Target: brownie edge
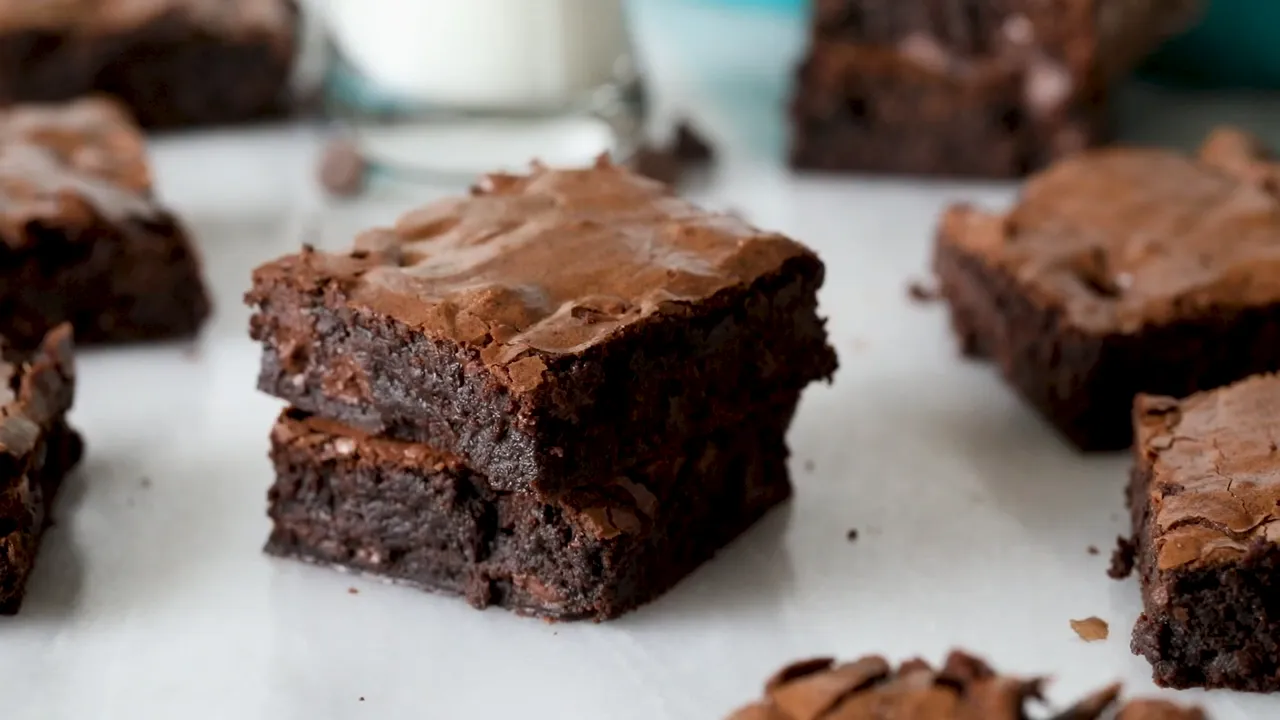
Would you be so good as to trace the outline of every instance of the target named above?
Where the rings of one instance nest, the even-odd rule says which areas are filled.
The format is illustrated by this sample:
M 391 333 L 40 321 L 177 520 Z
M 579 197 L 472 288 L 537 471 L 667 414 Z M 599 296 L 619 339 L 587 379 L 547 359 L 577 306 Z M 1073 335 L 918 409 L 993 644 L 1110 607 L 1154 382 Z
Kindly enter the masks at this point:
M 65 416 L 74 401 L 75 385 L 71 327 L 62 325 L 50 332 L 37 350 L 31 353 L 16 351 L 0 337 L 0 615 L 15 615 L 21 606 L 27 581 L 34 566 L 41 538 L 48 523 L 51 504 L 64 476 L 80 460 L 83 445 L 80 436 L 66 425 Z

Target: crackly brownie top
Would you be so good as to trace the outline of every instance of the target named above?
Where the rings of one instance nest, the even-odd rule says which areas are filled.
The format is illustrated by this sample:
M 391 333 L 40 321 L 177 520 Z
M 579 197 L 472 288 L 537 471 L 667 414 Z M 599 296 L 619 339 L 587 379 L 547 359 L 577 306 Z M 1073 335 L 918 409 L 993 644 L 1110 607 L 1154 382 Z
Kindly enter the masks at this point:
M 72 351 L 72 331 L 70 325 L 63 324 L 48 333 L 38 350 L 29 354 L 15 352 L 0 336 L 0 453 L 18 460 L 17 464 L 0 464 L 6 467 L 23 467 L 25 463 L 20 461 L 35 449 L 42 434 L 70 408 L 74 395 L 74 361 Z M 0 488 L 15 478 L 0 477 Z M 0 517 L 5 516 L 5 507 L 0 507 Z M 0 505 L 5 502 L 0 495 Z
M 40 241 L 40 229 L 35 226 L 84 227 L 101 218 L 115 222 L 155 218 L 165 214 L 151 195 L 151 180 L 142 137 L 127 114 L 111 100 L 92 98 L 61 105 L 36 105 L 0 112 L 0 242 L 15 248 Z M 68 239 L 92 237 L 90 233 L 63 234 Z
M 1219 130 L 1204 145 L 1197 159 L 1162 150 L 1110 149 L 1086 153 L 1061 162 L 1030 180 L 1014 210 L 1002 216 L 963 206 L 950 209 L 943 219 L 940 243 L 957 245 L 1011 277 L 1035 302 L 1061 311 L 1068 323 L 1088 333 L 1134 333 L 1145 327 L 1212 315 L 1224 309 L 1269 305 L 1280 301 L 1280 173 L 1251 138 L 1232 130 Z
M 266 32 L 291 34 L 295 16 L 291 0 L 0 0 L 0 31 L 18 31 L 36 29 L 68 30 L 90 34 L 124 31 L 170 15 L 180 14 L 209 29 L 228 33 L 243 32 Z
M 436 472 L 471 478 L 471 472 L 460 458 L 424 444 L 396 440 L 368 434 L 332 421 L 293 409 L 287 409 L 281 413 L 272 432 L 273 442 L 303 449 L 318 462 L 342 462 L 365 463 L 378 467 L 403 467 L 412 472 Z M 557 500 L 569 520 L 598 539 L 606 541 L 624 535 L 639 535 L 647 531 L 658 509 L 659 499 L 646 487 L 622 473 L 611 481 L 568 492 Z M 477 478 L 485 487 L 488 482 Z
M 952 652 L 943 667 L 937 670 L 922 660 L 907 661 L 896 669 L 880 656 L 868 656 L 851 663 L 839 664 L 828 658 L 798 662 L 783 669 L 766 683 L 765 699 L 735 712 L 729 720 L 1026 720 L 1028 704 L 1040 700 L 1040 681 L 999 676 L 981 660 L 960 652 Z M 1120 687 L 1111 685 L 1057 717 L 1061 720 L 1097 720 L 1115 701 Z
M 453 341 L 473 350 L 517 390 L 537 386 L 546 367 L 543 357 L 578 353 L 605 341 L 623 329 L 658 315 L 676 315 L 722 291 L 741 287 L 780 270 L 786 261 L 799 257 L 818 262 L 809 250 L 781 235 L 758 230 L 732 216 L 705 211 L 671 194 L 668 188 L 602 159 L 590 168 L 559 171 L 536 166 L 529 175 L 488 175 L 470 196 L 440 201 L 405 215 L 393 228 L 371 230 L 358 238 L 352 251 L 341 253 L 304 252 L 263 266 L 254 273 L 257 288 L 283 283 L 310 289 L 338 289 L 347 304 L 395 319 L 433 338 Z
M 1257 543 L 1280 543 L 1280 428 L 1280 376 L 1266 374 L 1180 400 L 1157 396 L 1138 396 L 1135 407 L 1136 441 L 1134 450 L 1140 469 L 1149 475 L 1148 493 L 1151 541 L 1158 570 L 1190 569 L 1227 564 L 1245 555 Z

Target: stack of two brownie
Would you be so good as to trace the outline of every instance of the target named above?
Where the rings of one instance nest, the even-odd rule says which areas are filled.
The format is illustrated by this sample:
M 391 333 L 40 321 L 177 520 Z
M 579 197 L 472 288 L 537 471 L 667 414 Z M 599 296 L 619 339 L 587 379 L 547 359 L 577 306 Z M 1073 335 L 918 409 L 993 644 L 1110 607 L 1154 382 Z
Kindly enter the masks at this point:
M 260 387 L 290 402 L 272 433 L 276 482 L 270 493 L 271 553 L 363 571 L 434 590 L 461 594 L 478 607 L 497 605 L 549 618 L 612 618 L 662 593 L 790 494 L 784 437 L 803 387 L 833 374 L 837 361 L 815 307 L 825 268 L 812 252 L 785 237 L 756 230 L 732 217 L 703 212 L 652 182 L 602 160 L 592 168 L 488 176 L 465 198 L 443 201 L 406 215 L 393 228 L 365 232 L 346 253 L 305 250 L 258 268 L 248 300 L 256 309 L 251 334 L 265 345 Z

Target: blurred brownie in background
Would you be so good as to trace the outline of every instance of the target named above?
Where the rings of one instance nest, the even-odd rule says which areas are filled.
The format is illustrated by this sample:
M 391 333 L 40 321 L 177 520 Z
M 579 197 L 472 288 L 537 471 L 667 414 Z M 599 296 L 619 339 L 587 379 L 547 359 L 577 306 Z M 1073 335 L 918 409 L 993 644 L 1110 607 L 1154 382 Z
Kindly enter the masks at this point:
M 935 247 L 935 270 L 964 354 L 991 360 L 1016 391 L 1082 450 L 1118 450 L 1130 447 L 1133 431 L 1130 412 L 1138 392 L 1183 397 L 1255 374 L 1280 370 L 1280 281 L 1276 261 L 1280 247 L 1280 167 L 1254 137 L 1223 127 L 1208 139 L 1196 158 L 1156 149 L 1116 148 L 1094 150 L 1061 162 L 1028 180 L 1013 210 L 997 214 L 965 205 L 951 207 L 942 218 Z
M 792 106 L 791 165 L 801 169 L 1014 178 L 1107 139 L 1107 103 L 1110 86 L 1168 37 L 1194 19 L 1199 0 L 1084 0 L 1053 3 L 1013 0 L 818 0 L 815 8 L 810 51 L 800 68 Z
M 0 0 L 0 103 L 60 101 L 95 92 L 114 95 L 131 108 L 141 126 L 163 128 L 239 122 L 276 115 L 286 110 L 297 43 L 298 11 L 291 0 Z
M 202 279 L 199 259 L 181 222 L 155 198 L 143 138 L 123 107 L 106 98 L 88 98 L 71 103 L 52 105 L 26 105 L 0 112 L 0 330 L 16 348 L 32 348 L 58 323 L 73 323 L 78 344 L 91 344 L 147 340 L 194 335 L 211 310 Z

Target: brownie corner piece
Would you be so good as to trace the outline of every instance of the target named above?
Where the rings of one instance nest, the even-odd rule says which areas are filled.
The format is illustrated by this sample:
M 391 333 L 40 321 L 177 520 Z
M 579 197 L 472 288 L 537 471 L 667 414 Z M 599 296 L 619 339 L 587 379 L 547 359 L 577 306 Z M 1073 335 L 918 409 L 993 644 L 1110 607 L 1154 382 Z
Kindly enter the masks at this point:
M 0 221 L 0 328 L 13 345 L 31 347 L 60 322 L 71 322 L 81 345 L 181 337 L 195 334 L 210 312 L 210 302 L 201 275 L 199 258 L 183 224 L 155 198 L 143 135 L 120 104 L 97 96 L 63 104 L 18 106 L 0 112 L 0 198 L 5 202 Z
M 759 409 L 834 373 L 837 361 L 816 306 L 825 268 L 814 253 L 786 237 L 758 230 L 731 216 L 704 211 L 675 196 L 664 186 L 602 160 L 594 167 L 570 170 L 535 169 L 527 175 L 491 175 L 469 196 L 435 203 L 404 216 L 394 228 L 366 232 L 347 253 L 305 251 L 258 267 L 247 301 L 256 308 L 250 332 L 264 347 L 260 387 L 302 409 L 371 432 L 428 444 L 454 454 L 505 490 L 532 489 L 548 497 L 606 476 L 629 458 L 657 456 L 668 446 L 750 418 Z
M 284 115 L 293 100 L 291 82 L 299 47 L 299 8 L 294 0 L 163 0 L 145 3 L 63 3 L 64 7 L 46 7 L 54 3 L 9 4 L 0 10 L 0 102 L 7 104 L 30 102 L 61 102 L 92 93 L 110 94 L 129 107 L 140 124 L 149 128 L 172 128 L 248 121 Z
M 78 434 L 66 424 L 65 416 L 74 399 L 75 381 L 70 326 L 62 325 L 51 331 L 36 350 L 29 352 L 15 350 L 0 336 L 0 615 L 11 615 L 19 611 L 44 529 L 47 525 L 51 504 L 64 476 L 81 458 L 82 442 Z
M 762 427 L 687 443 L 681 453 L 649 464 L 614 471 L 611 481 L 545 501 L 531 494 L 500 491 L 457 458 L 421 444 L 375 437 L 293 409 L 283 412 L 272 434 L 272 457 L 278 477 L 268 496 L 273 528 L 266 550 L 271 554 L 357 571 L 427 590 L 463 596 L 477 608 L 494 606 L 554 620 L 612 619 L 662 594 L 790 495 L 783 432 L 795 402 L 777 409 Z
M 1280 622 L 1272 608 L 1280 590 L 1280 449 L 1280 377 L 1268 373 L 1182 399 L 1141 395 L 1134 404 L 1134 463 L 1129 494 L 1133 524 L 1136 566 L 1142 591 L 1143 612 L 1135 626 L 1132 647 L 1152 663 L 1154 680 L 1162 686 L 1222 688 L 1261 692 L 1280 691 L 1280 660 L 1273 649 L 1280 644 Z
M 1275 192 L 1276 165 L 1238 135 L 1215 134 L 1197 159 L 1165 151 L 1117 148 L 1089 152 L 1058 163 L 1029 180 L 1011 212 L 994 213 L 959 205 L 943 215 L 935 242 L 934 267 L 963 353 L 996 363 L 1009 384 L 1077 446 L 1088 451 L 1127 449 L 1132 438 L 1130 412 L 1134 396 L 1141 392 L 1179 397 L 1280 367 L 1280 289 L 1263 259 L 1280 239 L 1280 199 Z

